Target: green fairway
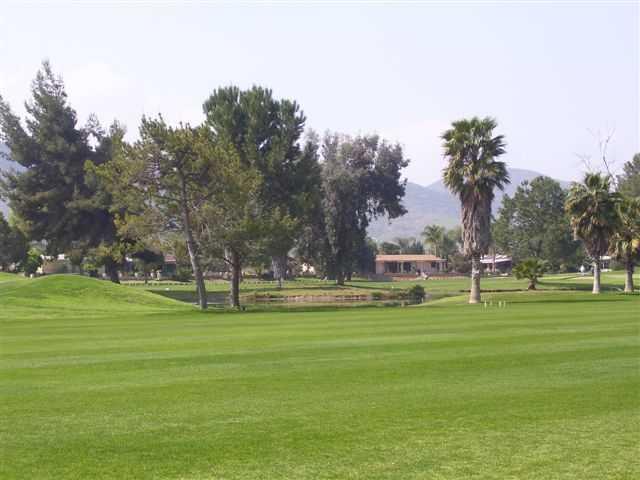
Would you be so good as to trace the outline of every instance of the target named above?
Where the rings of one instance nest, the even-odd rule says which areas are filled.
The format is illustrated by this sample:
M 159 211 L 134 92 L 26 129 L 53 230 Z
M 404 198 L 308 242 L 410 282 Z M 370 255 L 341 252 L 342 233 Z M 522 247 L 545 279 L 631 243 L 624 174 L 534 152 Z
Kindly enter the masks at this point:
M 612 274 L 604 279 L 609 291 L 599 296 L 563 288 L 589 289 L 589 280 L 571 276 L 545 277 L 542 286 L 553 291 L 484 293 L 491 306 L 464 304 L 465 297 L 450 297 L 420 306 L 400 308 L 358 308 L 297 312 L 199 312 L 188 305 L 139 289 L 80 277 L 60 276 L 31 280 L 0 276 L 1 374 L 2 401 L 0 478 L 98 479 L 102 478 L 197 479 L 633 479 L 640 478 L 640 297 L 613 292 L 621 282 Z M 508 306 L 499 309 L 495 303 L 505 300 Z M 517 282 L 510 279 L 495 279 L 490 282 Z
M 418 284 L 424 287 L 429 298 L 439 298 L 445 296 L 456 296 L 468 291 L 470 279 L 461 276 L 449 278 L 437 278 L 426 280 L 417 279 L 397 281 L 377 282 L 357 279 L 342 286 L 336 285 L 334 281 L 302 278 L 286 281 L 281 289 L 274 282 L 250 280 L 241 283 L 242 303 L 249 304 L 304 297 L 308 303 L 319 297 L 336 301 L 346 297 L 371 297 L 377 295 L 381 301 L 403 299 L 402 295 L 412 286 Z M 192 303 L 196 302 L 197 296 L 194 283 L 152 282 L 146 286 L 142 281 L 124 282 L 129 286 L 138 290 L 148 290 L 164 296 Z M 592 287 L 592 276 L 573 273 L 546 275 L 537 287 L 541 290 L 577 290 L 590 291 Z M 528 280 L 518 280 L 511 276 L 497 276 L 484 278 L 481 283 L 484 291 L 501 292 L 527 290 Z M 211 303 L 225 303 L 229 285 L 229 281 L 216 280 L 207 282 L 207 289 Z M 609 272 L 602 275 L 602 288 L 606 291 L 621 291 L 624 284 L 624 272 Z

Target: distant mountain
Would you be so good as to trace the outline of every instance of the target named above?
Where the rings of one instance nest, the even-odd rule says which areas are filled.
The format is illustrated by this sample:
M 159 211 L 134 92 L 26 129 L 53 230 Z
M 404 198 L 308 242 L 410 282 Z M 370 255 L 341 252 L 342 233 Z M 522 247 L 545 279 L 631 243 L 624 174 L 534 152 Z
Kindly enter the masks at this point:
M 378 219 L 370 225 L 368 232 L 371 237 L 379 241 L 390 241 L 397 237 L 419 237 L 425 226 L 429 224 L 438 224 L 448 227 L 452 227 L 460 223 L 460 213 L 459 200 L 447 190 L 442 181 L 438 181 L 430 185 L 424 186 L 409 182 L 403 202 L 408 213 L 401 217 L 390 222 L 386 219 Z M 493 205 L 494 214 L 498 210 L 504 194 L 513 195 L 520 184 L 526 180 L 531 180 L 544 174 L 533 171 L 521 169 L 509 169 L 511 183 L 506 187 L 505 192 L 497 192 Z M 566 189 L 570 182 L 558 181 Z

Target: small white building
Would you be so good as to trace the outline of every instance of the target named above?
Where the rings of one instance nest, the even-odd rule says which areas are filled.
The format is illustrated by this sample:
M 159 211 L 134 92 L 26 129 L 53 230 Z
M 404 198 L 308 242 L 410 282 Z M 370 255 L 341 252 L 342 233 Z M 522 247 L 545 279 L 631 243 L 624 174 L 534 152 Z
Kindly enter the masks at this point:
M 375 260 L 376 272 L 377 275 L 395 276 L 403 276 L 441 273 L 446 271 L 447 264 L 446 260 L 440 258 L 430 254 L 390 254 L 388 255 L 377 255 Z
M 506 273 L 511 271 L 513 264 L 512 257 L 505 255 L 486 255 L 481 258 L 481 263 L 486 271 L 494 273 Z

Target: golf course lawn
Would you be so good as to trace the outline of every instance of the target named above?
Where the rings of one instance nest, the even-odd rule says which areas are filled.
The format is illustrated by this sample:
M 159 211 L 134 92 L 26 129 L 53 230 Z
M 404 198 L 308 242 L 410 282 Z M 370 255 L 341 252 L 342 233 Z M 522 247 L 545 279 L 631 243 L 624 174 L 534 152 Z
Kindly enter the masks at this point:
M 579 291 L 512 292 L 486 294 L 492 305 L 465 305 L 463 297 L 450 297 L 421 306 L 278 312 L 198 312 L 191 306 L 136 288 L 81 277 L 57 276 L 22 281 L 5 275 L 0 278 L 0 356 L 1 362 L 0 479 L 98 479 L 102 478 L 205 479 L 640 479 L 640 296 L 608 292 L 598 296 Z
M 262 281 L 249 279 L 240 283 L 241 299 L 244 304 L 251 304 L 262 299 L 280 299 L 301 296 L 335 298 L 338 302 L 342 296 L 369 296 L 376 293 L 384 300 L 397 299 L 399 295 L 414 285 L 422 285 L 432 299 L 447 296 L 458 296 L 469 289 L 469 279 L 463 276 L 448 278 L 438 278 L 423 280 L 417 278 L 398 281 L 373 281 L 356 279 L 341 286 L 336 285 L 335 281 L 301 278 L 284 281 L 282 289 L 273 281 Z M 198 302 L 194 283 L 182 284 L 170 281 L 152 282 L 146 285 L 141 281 L 124 282 L 132 288 L 147 290 L 172 298 L 193 303 Z M 546 274 L 540 281 L 538 288 L 542 290 L 575 290 L 590 291 L 592 287 L 592 279 L 590 275 L 582 275 L 578 273 Z M 511 276 L 492 276 L 482 280 L 483 289 L 490 291 L 512 291 L 525 290 L 529 284 L 526 279 L 519 280 Z M 210 302 L 215 303 L 226 302 L 230 282 L 223 280 L 206 281 L 206 286 Z M 604 291 L 621 291 L 624 284 L 624 272 L 608 272 L 602 274 L 602 287 Z

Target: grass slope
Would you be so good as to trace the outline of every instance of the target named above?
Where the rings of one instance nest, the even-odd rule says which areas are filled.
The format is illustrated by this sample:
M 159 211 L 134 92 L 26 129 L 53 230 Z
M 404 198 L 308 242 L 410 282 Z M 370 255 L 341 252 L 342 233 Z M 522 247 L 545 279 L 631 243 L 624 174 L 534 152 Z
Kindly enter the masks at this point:
M 163 308 L 180 305 L 178 302 L 141 290 L 129 288 L 109 282 L 83 276 L 69 275 L 53 275 L 32 279 L 28 279 L 14 275 L 10 277 L 6 274 L 0 280 L 0 304 L 7 308 L 20 308 L 24 307 L 44 309 L 61 308 L 72 310 L 89 310 L 93 312 L 100 310 L 114 311 L 156 307 Z
M 0 418 L 0 478 L 320 479 L 423 479 L 633 479 L 639 477 L 638 434 L 640 430 L 639 317 L 640 297 L 610 293 L 597 297 L 579 291 L 494 295 L 494 299 L 509 298 L 508 308 L 470 306 L 449 298 L 425 308 L 359 309 L 313 312 L 201 313 L 173 302 L 157 304 L 144 292 L 98 282 L 54 277 L 15 284 L 1 296 L 0 324 L 2 414 Z M 90 313 L 85 307 L 95 301 L 101 307 Z

